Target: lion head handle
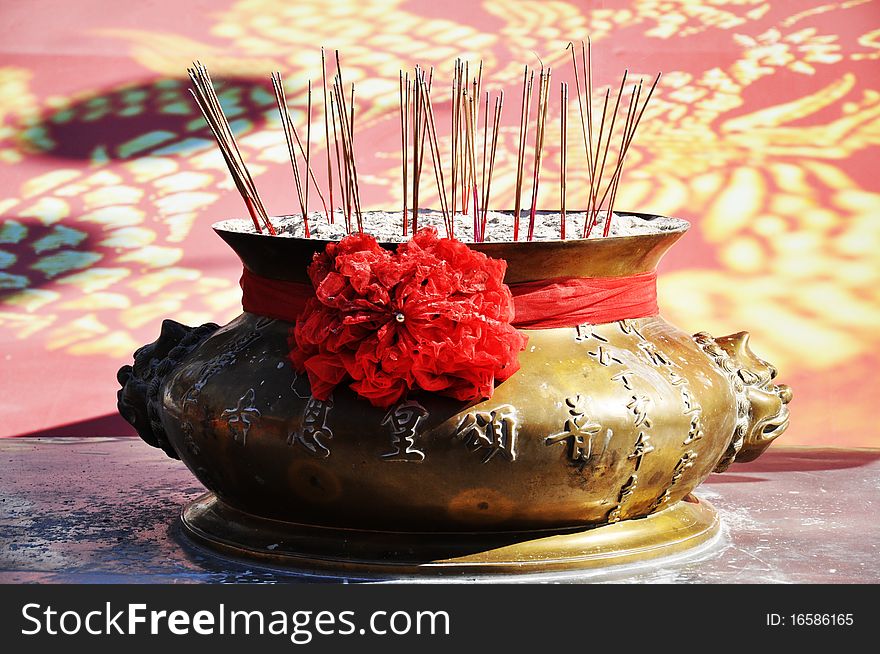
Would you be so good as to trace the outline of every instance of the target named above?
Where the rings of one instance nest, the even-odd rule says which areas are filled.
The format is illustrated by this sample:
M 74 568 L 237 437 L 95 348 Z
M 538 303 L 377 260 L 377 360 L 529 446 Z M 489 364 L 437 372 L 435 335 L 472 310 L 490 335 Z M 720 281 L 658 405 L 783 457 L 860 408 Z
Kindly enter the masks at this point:
M 161 388 L 166 378 L 183 359 L 219 328 L 215 323 L 208 323 L 196 328 L 186 326 L 171 320 L 165 320 L 162 324 L 160 335 L 157 340 L 138 349 L 134 354 L 134 365 L 123 366 L 116 375 L 121 387 L 117 394 L 117 404 L 119 412 L 125 420 L 132 424 L 142 439 L 151 446 L 161 448 L 170 457 L 177 459 L 179 457 L 167 438 L 160 419 Z
M 743 332 L 713 339 L 709 334 L 702 332 L 694 335 L 694 339 L 728 378 L 737 398 L 737 421 L 733 436 L 715 471 L 722 472 L 733 462 L 749 462 L 760 456 L 775 439 L 785 431 L 789 422 L 788 404 L 792 398 L 792 391 L 788 385 L 774 383 L 777 373 L 776 368 L 754 354 L 749 347 L 749 333 Z

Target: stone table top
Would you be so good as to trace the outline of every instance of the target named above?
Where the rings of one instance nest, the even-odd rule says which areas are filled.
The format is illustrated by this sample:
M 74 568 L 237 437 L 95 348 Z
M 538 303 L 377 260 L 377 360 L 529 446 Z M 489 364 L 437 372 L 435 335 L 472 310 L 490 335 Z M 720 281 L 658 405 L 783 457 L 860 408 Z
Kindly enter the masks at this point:
M 177 518 L 181 505 L 205 492 L 183 464 L 133 438 L 30 438 L 0 440 L 0 582 L 118 583 L 338 581 L 342 578 L 273 568 L 221 557 L 190 543 L 179 528 Z M 711 476 L 696 492 L 717 507 L 724 527 L 716 542 L 686 556 L 595 571 L 537 576 L 501 577 L 504 581 L 732 583 L 878 583 L 880 574 L 880 450 L 858 450 L 773 447 L 755 463 L 735 465 L 723 474 Z

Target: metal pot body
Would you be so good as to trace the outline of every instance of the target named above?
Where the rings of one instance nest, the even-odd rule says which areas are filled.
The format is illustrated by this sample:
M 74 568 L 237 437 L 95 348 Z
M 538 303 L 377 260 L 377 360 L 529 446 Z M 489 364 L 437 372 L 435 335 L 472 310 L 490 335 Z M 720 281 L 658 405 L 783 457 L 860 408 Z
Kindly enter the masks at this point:
M 600 523 L 647 515 L 686 496 L 716 467 L 736 430 L 736 396 L 727 378 L 689 335 L 658 317 L 590 326 L 531 331 L 519 372 L 496 388 L 493 398 L 471 406 L 432 394 L 415 395 L 385 411 L 374 407 L 342 388 L 326 402 L 310 398 L 308 380 L 294 371 L 287 357 L 290 323 L 244 314 L 209 337 L 175 369 L 163 386 L 161 422 L 173 448 L 201 482 L 226 503 L 253 514 L 296 523 L 397 530 L 541 529 Z

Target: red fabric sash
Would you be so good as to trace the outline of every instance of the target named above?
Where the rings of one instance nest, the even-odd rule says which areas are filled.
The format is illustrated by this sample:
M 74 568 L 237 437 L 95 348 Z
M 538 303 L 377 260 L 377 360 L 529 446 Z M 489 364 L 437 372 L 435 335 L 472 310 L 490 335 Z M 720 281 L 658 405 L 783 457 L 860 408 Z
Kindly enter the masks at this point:
M 580 324 L 597 324 L 656 315 L 658 311 L 656 291 L 656 272 L 650 272 L 631 276 L 603 278 L 597 277 L 563 277 L 509 285 L 514 300 L 515 312 L 514 327 L 521 329 L 545 329 L 576 326 Z M 314 292 L 311 284 L 276 280 L 260 276 L 244 269 L 240 283 L 242 288 L 242 304 L 244 311 L 294 323 Z
M 561 277 L 538 281 L 513 284 L 509 285 L 514 299 L 515 315 L 513 326 L 522 329 L 547 329 L 561 327 L 572 327 L 582 324 L 600 324 L 625 319 L 640 318 L 657 314 L 656 273 L 652 272 L 622 277 Z

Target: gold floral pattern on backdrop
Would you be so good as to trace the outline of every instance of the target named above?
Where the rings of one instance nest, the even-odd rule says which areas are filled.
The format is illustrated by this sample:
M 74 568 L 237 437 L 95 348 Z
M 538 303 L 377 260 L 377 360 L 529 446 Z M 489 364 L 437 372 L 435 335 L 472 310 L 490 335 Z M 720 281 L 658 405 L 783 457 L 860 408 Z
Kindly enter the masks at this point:
M 216 4 L 199 25 L 189 26 L 169 17 L 158 30 L 97 23 L 80 28 L 98 43 L 111 43 L 145 71 L 142 78 L 110 86 L 92 83 L 87 68 L 76 93 L 47 95 L 38 63 L 0 67 L 0 168 L 7 180 L 0 192 L 0 338 L 14 350 L 18 342 L 48 362 L 63 357 L 111 368 L 156 334 L 163 317 L 190 323 L 227 320 L 237 313 L 239 297 L 234 256 L 218 259 L 208 224 L 240 210 L 225 169 L 186 93 L 182 72 L 192 58 L 203 59 L 221 83 L 220 94 L 271 211 L 290 211 L 295 204 L 285 166 L 287 155 L 266 76 L 271 69 L 283 71 L 300 120 L 305 80 L 320 82 L 320 45 L 342 51 L 345 79 L 358 85 L 359 161 L 367 204 L 373 207 L 400 206 L 396 71 L 417 62 L 437 69 L 435 100 L 443 133 L 448 122 L 448 83 L 453 57 L 483 58 L 486 89 L 506 88 L 508 97 L 493 188 L 493 205 L 512 206 L 520 78 L 523 63 L 552 65 L 557 78 L 571 77 L 566 43 L 591 34 L 599 86 L 616 83 L 624 65 L 632 77 L 649 79 L 658 67 L 665 73 L 633 146 L 616 207 L 683 216 L 695 223 L 689 236 L 667 259 L 660 285 L 663 314 L 683 328 L 723 333 L 746 328 L 758 352 L 776 364 L 795 388 L 797 405 L 788 442 L 877 446 L 880 437 L 871 421 L 880 328 L 880 190 L 872 169 L 880 136 L 880 94 L 875 73 L 880 50 L 879 10 L 870 2 L 653 1 L 602 3 L 485 0 L 477 3 L 377 0 L 285 3 L 245 0 Z M 559 110 L 554 101 L 550 111 L 540 205 L 558 206 Z M 583 203 L 584 156 L 574 102 L 569 135 L 569 207 Z

